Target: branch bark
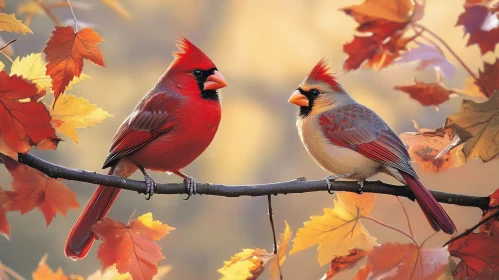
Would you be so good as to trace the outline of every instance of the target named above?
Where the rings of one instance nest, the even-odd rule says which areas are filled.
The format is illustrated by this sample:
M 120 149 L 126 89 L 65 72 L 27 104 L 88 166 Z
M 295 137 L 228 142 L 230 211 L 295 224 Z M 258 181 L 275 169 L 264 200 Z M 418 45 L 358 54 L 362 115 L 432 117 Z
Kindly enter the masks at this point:
M 302 193 L 322 191 L 326 193 L 327 189 L 326 181 L 322 180 L 316 181 L 306 181 L 303 177 L 292 181 L 262 184 L 233 186 L 207 183 L 198 183 L 197 192 L 199 194 L 229 197 L 250 196 L 261 196 L 283 194 Z M 52 178 L 59 178 L 76 181 L 109 186 L 144 193 L 147 188 L 145 182 L 128 179 L 110 175 L 99 174 L 99 173 L 73 169 L 54 164 L 29 154 L 18 154 L 18 161 L 42 172 Z M 489 208 L 490 197 L 485 197 L 471 196 L 459 194 L 436 191 L 431 191 L 438 202 L 462 206 L 475 207 L 485 210 Z M 407 187 L 387 184 L 380 181 L 369 181 L 364 184 L 363 192 L 367 192 L 404 197 L 414 200 L 414 196 L 411 190 Z M 182 183 L 171 183 L 169 184 L 158 184 L 156 194 L 186 194 L 186 186 Z M 350 181 L 338 181 L 331 183 L 333 191 L 337 191 L 358 192 L 358 182 Z

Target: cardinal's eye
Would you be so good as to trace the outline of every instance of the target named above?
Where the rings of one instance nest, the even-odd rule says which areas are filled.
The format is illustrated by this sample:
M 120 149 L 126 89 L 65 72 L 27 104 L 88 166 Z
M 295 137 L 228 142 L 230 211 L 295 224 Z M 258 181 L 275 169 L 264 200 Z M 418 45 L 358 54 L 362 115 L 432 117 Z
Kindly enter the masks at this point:
M 195 69 L 193 72 L 194 76 L 199 78 L 199 76 L 200 78 L 203 74 L 202 70 L 198 69 Z
M 318 90 L 314 89 L 311 91 L 311 94 L 314 96 L 318 96 L 320 93 Z

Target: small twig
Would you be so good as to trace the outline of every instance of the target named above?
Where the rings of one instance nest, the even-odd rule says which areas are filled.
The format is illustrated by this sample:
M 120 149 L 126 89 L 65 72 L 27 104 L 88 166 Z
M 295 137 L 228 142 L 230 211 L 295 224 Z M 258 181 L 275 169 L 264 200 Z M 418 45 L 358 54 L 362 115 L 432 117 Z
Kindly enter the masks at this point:
M 5 46 L 0 47 L 0 51 L 1 51 L 7 47 L 11 44 L 17 41 L 17 39 L 14 39 L 12 40 L 4 45 Z
M 414 237 L 410 221 L 408 214 L 405 207 L 403 203 L 398 196 L 396 197 L 400 204 L 402 208 L 406 218 L 409 230 L 411 237 Z
M 452 238 L 442 245 L 442 247 L 443 247 L 465 236 L 471 233 L 476 229 L 485 223 L 493 219 L 494 218 L 499 216 L 499 211 L 497 211 L 497 212 L 481 221 L 471 228 L 466 230 L 462 233 Z
M 441 43 L 454 57 L 463 67 L 469 74 L 473 77 L 477 84 L 481 85 L 482 88 L 487 96 L 490 96 L 490 94 L 487 90 L 482 84 L 476 75 L 464 62 L 453 50 L 440 36 L 429 29 L 425 26 L 417 23 L 413 23 L 412 25 L 421 29 L 429 34 Z
M 421 244 L 420 246 L 419 244 L 419 248 L 422 248 L 426 242 L 438 233 L 438 231 L 436 231 L 434 232 L 424 240 L 423 241 Z
M 53 21 L 56 26 L 61 26 L 62 24 L 61 22 L 53 12 L 47 7 L 43 1 L 33 0 L 47 15 Z
M 70 0 L 67 0 L 68 5 L 72 14 L 73 18 L 75 22 L 75 31 L 77 32 L 79 31 L 77 18 L 76 17 L 72 6 L 70 2 Z
M 412 240 L 414 244 L 418 245 L 417 244 L 416 240 L 410 235 L 403 231 L 390 225 L 384 223 L 378 220 L 368 216 L 359 216 L 359 218 L 367 219 L 372 221 L 378 224 L 393 230 L 398 232 L 406 236 Z
M 268 213 L 271 226 L 272 230 L 273 238 L 273 254 L 277 254 L 277 241 L 276 236 L 274 223 L 273 219 L 273 215 L 271 199 L 271 195 L 269 195 L 267 196 L 268 200 Z
M 281 280 L 284 278 L 283 277 L 279 261 L 278 252 L 277 241 L 274 223 L 273 218 L 272 202 L 271 195 L 269 195 L 267 196 L 268 200 L 268 211 L 269 219 L 271 226 L 273 237 L 273 253 L 277 259 L 277 264 L 279 271 L 280 278 Z
M 4 52 L 2 51 L 0 51 L 0 53 L 12 63 L 14 62 L 12 58 Z
M 0 271 L 3 271 L 12 276 L 14 279 L 19 280 L 25 280 L 25 278 L 24 278 L 12 269 L 9 267 L 5 265 L 0 261 Z

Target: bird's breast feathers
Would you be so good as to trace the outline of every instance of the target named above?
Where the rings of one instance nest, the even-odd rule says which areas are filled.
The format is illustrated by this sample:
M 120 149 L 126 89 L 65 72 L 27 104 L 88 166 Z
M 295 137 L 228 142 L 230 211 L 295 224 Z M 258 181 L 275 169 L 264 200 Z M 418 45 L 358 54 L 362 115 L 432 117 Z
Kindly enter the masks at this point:
M 381 167 L 379 163 L 364 156 L 352 149 L 332 143 L 328 139 L 324 134 L 317 115 L 311 115 L 306 118 L 300 118 L 297 122 L 298 131 L 301 139 L 308 152 L 318 165 L 328 172 L 335 174 L 344 174 L 353 173 L 352 178 L 368 178 L 379 172 Z

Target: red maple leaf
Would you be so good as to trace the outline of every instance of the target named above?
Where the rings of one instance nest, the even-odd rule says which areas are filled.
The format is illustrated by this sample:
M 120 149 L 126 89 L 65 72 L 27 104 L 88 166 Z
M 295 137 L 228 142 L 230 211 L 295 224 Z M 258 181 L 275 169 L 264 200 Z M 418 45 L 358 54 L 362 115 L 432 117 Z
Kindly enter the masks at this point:
M 141 216 L 134 221 L 126 225 L 121 222 L 113 220 L 109 218 L 104 218 L 93 226 L 93 231 L 103 242 L 99 247 L 98 252 L 98 256 L 101 260 L 103 269 L 115 264 L 118 272 L 123 273 L 129 272 L 134 280 L 150 280 L 158 272 L 157 265 L 157 261 L 165 259 L 161 252 L 161 247 L 154 242 L 169 233 L 173 228 L 158 221 L 153 221 L 151 212 Z
M 97 45 L 103 41 L 96 31 L 90 28 L 84 28 L 75 33 L 72 26 L 60 27 L 56 26 L 52 34 L 45 47 L 44 52 L 48 61 L 46 74 L 51 76 L 52 80 L 52 87 L 56 99 L 64 92 L 66 87 L 75 76 L 80 77 L 84 65 L 83 58 L 87 59 L 96 64 L 104 67 L 103 55 L 100 49 Z
M 465 12 L 460 15 L 456 25 L 463 25 L 465 33 L 470 35 L 468 41 L 467 46 L 474 44 L 478 44 L 482 55 L 490 51 L 494 52 L 496 43 L 499 43 L 499 20 L 497 12 L 499 12 L 499 6 L 488 7 L 488 5 L 476 4 L 474 5 L 465 5 Z
M 16 152 L 24 153 L 30 150 L 31 146 L 35 145 L 45 139 L 50 138 L 56 138 L 55 131 L 51 124 L 51 117 L 45 106 L 41 103 L 29 99 L 37 95 L 38 91 L 36 85 L 26 80 L 19 76 L 10 76 L 4 71 L 0 71 L 0 134 L 3 141 L 8 147 Z
M 442 103 L 448 100 L 450 95 L 454 92 L 444 87 L 443 87 L 441 83 L 431 83 L 419 82 L 415 80 L 413 85 L 405 86 L 395 86 L 394 89 L 403 91 L 409 94 L 411 98 L 417 100 L 421 105 L 426 106 L 437 106 Z
M 25 165 L 17 162 L 9 157 L 0 155 L 1 158 L 13 178 L 11 185 L 12 190 L 7 192 L 10 200 L 8 211 L 19 211 L 23 214 L 32 210 L 37 206 L 45 216 L 47 227 L 58 212 L 65 217 L 67 212 L 70 208 L 76 209 L 79 208 L 79 204 L 73 191 L 63 184 L 58 180 L 50 178 L 41 172 Z
M 497 279 L 496 276 L 499 275 L 499 240 L 498 235 L 490 236 L 485 232 L 478 233 L 471 233 L 451 243 L 449 249 L 451 255 L 460 258 L 461 260 L 453 274 L 456 276 L 456 279 L 480 279 L 484 280 L 493 279 Z
M 475 83 L 480 89 L 480 90 L 485 96 L 490 97 L 496 89 L 499 89 L 499 58 L 496 58 L 495 63 L 491 64 L 484 62 L 484 67 L 483 71 L 479 69 L 479 79 L 478 77 L 479 83 L 476 80 Z

